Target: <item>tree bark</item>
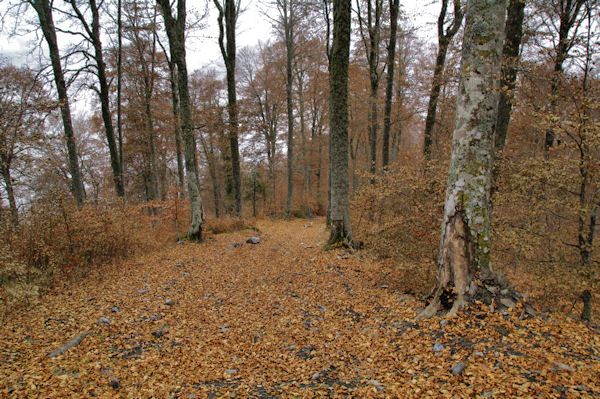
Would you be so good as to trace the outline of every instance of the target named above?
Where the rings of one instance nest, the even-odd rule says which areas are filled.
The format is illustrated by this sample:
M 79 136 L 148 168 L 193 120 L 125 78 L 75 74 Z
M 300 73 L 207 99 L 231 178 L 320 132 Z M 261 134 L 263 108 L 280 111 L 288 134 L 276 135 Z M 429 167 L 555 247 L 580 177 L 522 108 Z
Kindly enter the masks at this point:
M 495 131 L 495 149 L 498 151 L 502 150 L 505 146 L 513 100 L 519 62 L 520 62 L 520 49 L 523 33 L 523 27 L 525 0 L 509 0 L 506 25 L 505 29 L 506 35 L 503 48 L 502 73 L 502 78 L 500 84 L 500 90 L 497 121 Z
M 187 235 L 190 240 L 201 241 L 204 221 L 204 212 L 200 190 L 200 182 L 198 172 L 196 142 L 193 129 L 187 71 L 185 48 L 185 35 L 186 1 L 182 0 L 177 0 L 177 18 L 173 17 L 170 0 L 156 0 L 162 12 L 168 37 L 172 61 L 176 64 L 177 68 L 181 123 L 181 130 L 183 135 L 185 163 L 190 204 L 190 224 Z
M 13 226 L 18 226 L 19 222 L 19 217 L 13 188 L 12 179 L 10 172 L 9 164 L 0 166 L 0 172 L 4 181 L 5 189 L 9 203 L 10 216 L 10 220 Z
M 460 27 L 462 22 L 463 14 L 461 7 L 460 0 L 454 0 L 454 15 L 452 23 L 444 33 L 444 26 L 447 10 L 448 0 L 442 0 L 442 8 L 439 16 L 437 25 L 438 29 L 438 50 L 428 105 L 424 134 L 424 140 L 423 153 L 427 159 L 431 159 L 431 152 L 433 131 L 436 121 L 437 105 L 443 81 L 443 76 L 448 47 L 454 36 Z
M 359 17 L 360 31 L 368 63 L 370 88 L 368 115 L 368 135 L 370 159 L 370 170 L 373 175 L 377 170 L 377 148 L 378 116 L 378 91 L 381 74 L 379 70 L 379 48 L 381 37 L 380 33 L 381 27 L 382 0 L 371 0 L 367 0 L 367 20 L 365 21 L 360 9 L 360 0 L 357 0 L 357 8 Z M 372 1 L 375 3 L 373 8 Z
M 219 12 L 218 23 L 219 21 L 219 43 L 220 49 L 226 68 L 227 90 L 228 97 L 229 135 L 232 169 L 232 174 L 234 197 L 234 204 L 236 216 L 240 217 L 242 214 L 242 190 L 238 134 L 239 127 L 238 118 L 238 111 L 236 89 L 235 69 L 236 61 L 236 26 L 239 9 L 239 1 L 236 5 L 236 0 L 224 0 L 225 6 L 224 8 L 218 0 L 213 0 Z
M 345 240 L 352 241 L 352 234 L 350 221 L 349 202 L 348 149 L 348 73 L 351 21 L 351 0 L 334 0 L 334 27 L 330 71 L 330 107 L 331 111 L 330 122 L 330 162 L 331 196 L 330 212 L 331 226 L 329 241 L 330 246 Z
M 48 0 L 29 0 L 29 2 L 36 11 L 44 37 L 48 45 L 51 63 L 58 95 L 60 110 L 64 131 L 68 155 L 68 162 L 71 175 L 71 190 L 79 207 L 83 206 L 86 196 L 79 165 L 79 162 L 74 133 L 67 90 L 63 71 L 61 63 L 55 28 L 52 15 L 52 11 Z
M 387 77 L 385 98 L 384 119 L 382 154 L 382 166 L 385 170 L 389 164 L 390 148 L 391 113 L 392 105 L 394 77 L 395 57 L 397 34 L 397 27 L 399 8 L 399 0 L 390 0 L 390 35 L 387 53 Z
M 294 126 L 293 103 L 293 61 L 295 54 L 294 32 L 296 21 L 294 2 L 295 0 L 281 0 L 276 3 L 281 7 L 282 21 L 286 51 L 286 97 L 288 130 L 287 133 L 287 192 L 285 213 L 287 217 L 291 216 L 293 195 L 293 178 L 294 150 Z
M 461 66 L 462 72 L 458 98 L 451 159 L 442 227 L 437 279 L 433 300 L 418 317 L 430 317 L 436 313 L 440 305 L 440 297 L 444 294 L 454 297 L 449 316 L 461 309 L 477 286 L 473 278 L 480 272 L 491 272 L 490 241 L 490 197 L 494 152 L 494 126 L 497 115 L 498 94 L 496 78 L 500 71 L 506 7 L 506 0 L 468 0 Z

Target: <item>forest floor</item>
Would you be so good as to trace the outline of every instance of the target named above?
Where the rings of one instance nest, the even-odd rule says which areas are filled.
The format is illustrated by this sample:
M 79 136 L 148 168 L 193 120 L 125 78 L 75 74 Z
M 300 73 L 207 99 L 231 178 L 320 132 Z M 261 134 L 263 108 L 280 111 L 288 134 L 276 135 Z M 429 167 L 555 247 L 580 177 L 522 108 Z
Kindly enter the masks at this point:
M 58 293 L 48 294 L 32 309 L 6 315 L 0 328 L 0 397 L 152 397 L 163 398 L 248 397 L 255 398 L 340 397 L 600 397 L 600 335 L 586 325 L 555 313 L 546 318 L 522 319 L 518 308 L 505 314 L 491 313 L 482 306 L 448 320 L 436 318 L 414 322 L 416 311 L 424 303 L 380 284 L 388 270 L 363 254 L 321 250 L 327 236 L 322 220 L 295 222 L 258 222 L 259 234 L 250 230 L 213 236 L 201 244 L 188 243 L 131 259 L 119 266 L 110 266 Z M 85 340 L 65 353 L 51 359 L 46 356 L 74 337 L 89 330 Z M 252 235 L 260 236 L 260 244 L 254 245 L 244 242 Z

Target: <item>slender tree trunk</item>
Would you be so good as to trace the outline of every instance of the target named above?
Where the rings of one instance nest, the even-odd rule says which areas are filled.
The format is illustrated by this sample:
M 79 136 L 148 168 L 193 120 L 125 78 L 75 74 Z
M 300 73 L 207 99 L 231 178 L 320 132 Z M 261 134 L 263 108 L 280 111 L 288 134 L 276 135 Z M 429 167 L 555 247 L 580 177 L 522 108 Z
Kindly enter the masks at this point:
M 9 167 L 9 163 L 5 164 L 0 169 L 4 183 L 8 201 L 9 201 L 10 217 L 11 222 L 14 226 L 18 226 L 19 222 L 18 207 L 17 209 L 12 181 L 12 179 Z
M 390 0 L 390 35 L 387 52 L 387 75 L 385 99 L 383 136 L 382 155 L 382 167 L 386 169 L 389 163 L 390 150 L 389 146 L 391 125 L 391 116 L 393 92 L 394 76 L 395 56 L 397 36 L 397 24 L 399 9 L 399 0 Z
M 52 11 L 48 0 L 28 0 L 35 10 L 38 16 L 44 37 L 48 45 L 53 72 L 58 95 L 60 110 L 64 131 L 68 155 L 68 161 L 71 178 L 71 190 L 79 207 L 83 206 L 86 196 L 79 165 L 79 162 L 71 116 L 70 107 L 64 75 L 60 59 L 60 54 L 57 40 L 55 27 L 53 22 Z
M 79 9 L 75 1 L 70 2 L 73 10 L 83 26 L 94 49 L 94 59 L 96 63 L 96 75 L 98 79 L 99 87 L 98 93 L 101 105 L 101 113 L 104 125 L 108 148 L 109 148 L 110 161 L 116 193 L 120 198 L 124 197 L 124 189 L 121 177 L 119 153 L 116 144 L 114 130 L 110 108 L 110 99 L 109 86 L 106 71 L 106 65 L 103 58 L 103 52 L 101 39 L 99 7 L 95 0 L 89 0 L 90 9 L 92 17 L 91 27 L 87 22 L 84 16 Z
M 443 76 L 448 47 L 459 28 L 462 22 L 463 14 L 459 0 L 454 0 L 454 17 L 451 25 L 444 33 L 444 26 L 447 12 L 448 0 L 442 0 L 442 8 L 438 20 L 438 50 L 428 105 L 424 134 L 424 140 L 423 153 L 429 160 L 431 157 L 432 137 L 436 121 L 437 105 L 441 89 L 443 85 Z
M 525 0 L 509 0 L 506 25 L 505 29 L 506 35 L 504 42 L 503 51 L 502 78 L 500 84 L 500 90 L 497 121 L 495 131 L 495 149 L 498 151 L 502 150 L 505 146 L 513 100 L 519 62 L 520 62 L 520 46 L 522 41 Z
M 121 181 L 124 186 L 125 182 L 124 174 L 125 176 L 124 162 L 123 145 L 122 112 L 121 96 L 122 88 L 122 0 L 118 0 L 117 5 L 117 36 L 118 40 L 117 67 L 117 128 L 118 140 L 119 162 L 119 168 L 121 175 Z
M 169 61 L 170 80 L 171 92 L 171 96 L 174 124 L 174 132 L 178 175 L 178 183 L 180 188 L 183 188 L 185 179 L 184 170 L 184 166 L 182 146 L 182 138 L 180 118 L 179 102 L 176 73 L 176 67 L 172 61 Z
M 461 67 L 462 71 L 453 138 L 453 144 L 442 227 L 437 279 L 433 301 L 418 317 L 429 317 L 437 313 L 442 293 L 455 297 L 449 314 L 453 314 L 462 308 L 469 296 L 478 287 L 474 279 L 479 273 L 491 273 L 490 240 L 490 198 L 494 153 L 494 125 L 496 121 L 498 98 L 496 79 L 500 71 L 506 7 L 506 0 L 468 0 Z
M 293 87 L 293 62 L 295 49 L 294 48 L 294 37 L 295 13 L 293 5 L 294 0 L 284 0 L 288 5 L 288 13 L 284 28 L 285 32 L 286 58 L 286 92 L 287 114 L 288 129 L 287 136 L 287 189 L 286 208 L 285 212 L 287 217 L 291 216 L 293 195 L 293 171 L 294 149 L 294 126 L 293 103 L 293 95 L 292 91 Z
M 235 212 L 238 217 L 242 215 L 242 194 L 240 161 L 238 137 L 238 130 L 239 130 L 235 72 L 236 58 L 236 23 L 239 9 L 234 0 L 224 0 L 225 4 L 224 8 L 218 0 L 213 0 L 219 11 L 219 17 L 218 19 L 220 32 L 219 37 L 219 43 L 222 56 L 226 67 L 229 123 L 228 129 L 229 135 L 232 170 L 232 179 L 233 187 Z
M 569 52 L 573 45 L 573 38 L 570 39 L 570 31 L 580 22 L 578 17 L 582 8 L 587 0 L 559 0 L 556 5 L 559 9 L 557 11 L 559 15 L 558 44 L 557 42 L 554 64 L 554 71 L 551 83 L 551 98 L 550 111 L 555 113 L 559 91 L 563 77 L 563 65 L 565 61 L 569 56 Z M 544 149 L 549 150 L 555 143 L 555 133 L 553 129 L 548 129 L 545 136 Z
M 184 154 L 191 213 L 190 224 L 187 235 L 190 240 L 201 241 L 204 221 L 204 212 L 200 190 L 200 181 L 198 173 L 196 142 L 193 127 L 188 81 L 185 48 L 185 35 L 186 1 L 182 0 L 177 0 L 177 18 L 173 17 L 169 0 L 157 0 L 163 14 L 171 52 L 171 59 L 177 65 L 178 89 L 180 104 L 181 127 L 184 143 Z
M 351 0 L 334 0 L 334 27 L 330 71 L 330 100 L 331 104 L 330 129 L 330 144 L 331 212 L 331 227 L 329 243 L 331 245 L 347 240 L 352 241 L 349 206 L 348 146 L 348 73 L 351 21 Z

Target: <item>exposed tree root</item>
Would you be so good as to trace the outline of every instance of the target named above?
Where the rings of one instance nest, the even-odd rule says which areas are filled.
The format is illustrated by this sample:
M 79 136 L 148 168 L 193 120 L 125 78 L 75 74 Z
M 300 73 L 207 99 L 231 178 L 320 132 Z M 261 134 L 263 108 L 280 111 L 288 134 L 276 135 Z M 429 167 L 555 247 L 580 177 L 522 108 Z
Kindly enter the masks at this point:
M 74 337 L 61 347 L 53 351 L 47 355 L 47 358 L 53 358 L 61 355 L 65 353 L 70 349 L 80 344 L 88 335 L 92 333 L 92 331 L 88 331 Z

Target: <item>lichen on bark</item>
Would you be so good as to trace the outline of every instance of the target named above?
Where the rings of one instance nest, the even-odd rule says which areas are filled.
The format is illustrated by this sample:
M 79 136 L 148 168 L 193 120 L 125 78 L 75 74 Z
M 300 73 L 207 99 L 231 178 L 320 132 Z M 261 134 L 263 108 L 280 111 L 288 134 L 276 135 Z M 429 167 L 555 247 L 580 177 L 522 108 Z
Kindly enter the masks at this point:
M 490 198 L 494 152 L 494 128 L 498 98 L 497 81 L 500 71 L 506 0 L 468 0 L 461 66 L 461 79 L 457 104 L 456 116 L 441 235 L 436 286 L 433 299 L 419 317 L 429 317 L 436 313 L 440 306 L 440 296 L 446 290 L 451 291 L 455 298 L 448 314 L 454 314 L 465 304 L 473 287 L 474 277 L 482 270 L 491 270 L 490 243 Z

